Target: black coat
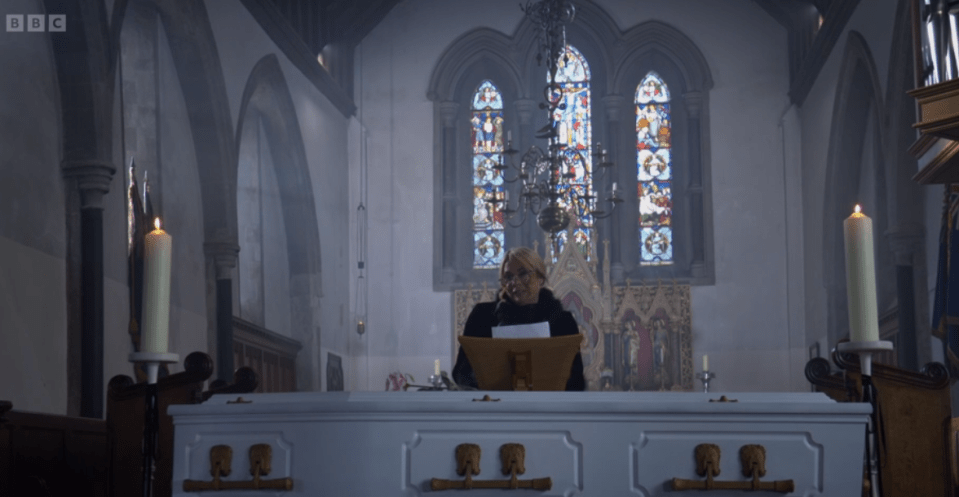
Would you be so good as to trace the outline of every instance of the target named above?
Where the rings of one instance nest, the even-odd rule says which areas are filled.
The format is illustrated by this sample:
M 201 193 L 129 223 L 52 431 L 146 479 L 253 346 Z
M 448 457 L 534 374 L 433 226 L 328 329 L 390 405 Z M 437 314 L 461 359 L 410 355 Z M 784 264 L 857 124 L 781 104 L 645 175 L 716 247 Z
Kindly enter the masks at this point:
M 545 288 L 540 291 L 539 300 L 535 305 L 519 306 L 509 300 L 499 300 L 476 304 L 465 323 L 464 336 L 491 338 L 493 326 L 535 323 L 549 321 L 550 336 L 560 336 L 578 334 L 579 328 L 572 314 L 563 309 L 561 302 L 555 298 L 551 291 Z M 473 370 L 461 346 L 453 371 L 453 379 L 457 384 L 477 388 L 478 384 Z M 567 391 L 585 391 L 585 381 L 581 354 L 577 353 L 574 358 L 566 387 Z

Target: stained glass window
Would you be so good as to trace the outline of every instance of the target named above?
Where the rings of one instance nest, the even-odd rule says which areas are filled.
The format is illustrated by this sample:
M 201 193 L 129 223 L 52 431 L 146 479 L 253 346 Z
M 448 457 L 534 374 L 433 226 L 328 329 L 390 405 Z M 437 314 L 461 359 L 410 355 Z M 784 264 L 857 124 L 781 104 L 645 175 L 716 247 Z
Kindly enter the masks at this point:
M 502 262 L 505 250 L 503 215 L 499 207 L 503 204 L 490 203 L 486 200 L 492 196 L 505 196 L 502 174 L 492 166 L 502 161 L 504 139 L 503 132 L 504 121 L 502 95 L 491 81 L 485 80 L 477 88 L 472 99 L 471 132 L 472 154 L 473 220 L 474 268 L 487 269 L 497 269 Z
M 571 160 L 574 176 L 568 183 L 577 195 L 584 195 L 590 192 L 592 179 L 591 148 L 591 123 L 590 70 L 585 57 L 574 47 L 567 45 L 559 56 L 556 80 L 561 97 L 554 94 L 553 98 L 561 98 L 561 104 L 555 112 L 553 118 L 557 125 L 558 139 L 560 143 L 566 146 L 565 154 L 571 159 L 579 156 L 582 160 Z M 587 209 L 579 208 L 574 213 L 579 219 L 579 225 L 574 228 L 573 236 L 577 246 L 588 259 L 590 258 L 590 242 L 593 236 L 593 220 Z M 563 231 L 560 238 L 560 251 L 566 240 L 567 234 Z
M 640 264 L 646 266 L 667 265 L 673 263 L 672 204 L 671 182 L 672 178 L 670 97 L 668 88 L 658 74 L 650 71 L 637 87 L 635 98 L 636 112 L 637 154 L 637 190 L 639 210 L 639 240 Z

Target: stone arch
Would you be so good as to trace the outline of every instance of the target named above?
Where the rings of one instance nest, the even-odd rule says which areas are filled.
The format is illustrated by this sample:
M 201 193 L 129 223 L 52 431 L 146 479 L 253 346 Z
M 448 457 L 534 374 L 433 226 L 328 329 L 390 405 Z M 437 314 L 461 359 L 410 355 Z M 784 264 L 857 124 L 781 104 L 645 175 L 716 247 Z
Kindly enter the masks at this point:
M 674 171 L 673 189 L 674 201 L 673 213 L 677 221 L 674 239 L 676 249 L 674 265 L 652 268 L 639 268 L 630 250 L 638 238 L 635 220 L 625 221 L 618 227 L 623 235 L 614 246 L 623 254 L 618 258 L 625 266 L 626 277 L 634 278 L 687 278 L 694 283 L 711 284 L 714 278 L 712 203 L 711 198 L 711 165 L 709 147 L 709 93 L 713 86 L 711 71 L 705 57 L 693 41 L 681 31 L 661 21 L 648 21 L 631 28 L 624 33 L 620 43 L 623 47 L 615 61 L 616 70 L 611 83 L 611 93 L 622 96 L 620 113 L 624 116 L 634 116 L 633 97 L 637 85 L 650 70 L 655 70 L 669 86 L 672 93 L 671 107 L 674 127 L 674 164 L 679 166 Z M 620 130 L 618 163 L 626 164 L 635 162 L 635 130 L 624 125 Z M 635 174 L 630 175 L 623 169 L 618 180 L 630 191 L 635 191 Z M 637 209 L 636 198 L 629 197 L 623 205 L 633 212 Z
M 443 192 L 434 196 L 434 288 L 448 288 L 470 281 L 472 274 L 472 249 L 467 239 L 447 235 L 458 232 L 456 228 L 472 224 L 472 203 L 462 203 L 460 199 L 469 198 L 471 174 L 466 167 L 470 150 L 464 144 L 469 142 L 468 117 L 471 111 L 468 104 L 477 85 L 484 79 L 490 79 L 497 87 L 503 96 L 506 130 L 521 130 L 524 119 L 524 102 L 530 102 L 515 57 L 515 46 L 507 36 L 491 29 L 481 28 L 469 32 L 455 40 L 440 58 L 431 76 L 426 96 L 434 102 L 434 191 Z M 488 271 L 483 275 L 491 284 L 496 275 Z M 516 232 L 507 230 L 507 237 L 514 236 Z
M 693 41 L 678 29 L 659 21 L 647 21 L 630 29 L 623 35 L 622 44 L 632 49 L 623 51 L 615 61 L 617 71 L 612 79 L 613 85 L 611 92 L 626 95 L 630 89 L 635 66 L 644 64 L 648 60 L 663 62 L 679 71 L 684 87 L 683 92 L 702 92 L 710 90 L 713 86 L 713 82 L 710 69 L 705 57 Z
M 154 2 L 166 33 L 187 109 L 193 137 L 202 194 L 205 244 L 222 244 L 235 251 L 237 247 L 235 146 L 225 82 L 209 18 L 203 4 L 186 0 Z
M 505 80 L 495 82 L 501 89 L 505 83 L 515 92 L 517 98 L 529 97 L 519 93 L 523 87 L 520 69 L 510 55 L 516 51 L 511 40 L 500 32 L 486 28 L 479 28 L 466 33 L 455 40 L 440 58 L 431 76 L 426 97 L 435 102 L 451 101 L 458 88 L 465 83 L 464 73 L 478 65 L 486 65 L 499 70 L 501 76 Z
M 824 186 L 823 217 L 823 284 L 826 289 L 827 309 L 827 342 L 834 345 L 848 330 L 848 317 L 842 223 L 859 201 L 861 177 L 871 172 L 862 170 L 863 156 L 871 153 L 876 161 L 874 195 L 877 202 L 883 202 L 886 197 L 886 161 L 878 149 L 885 140 L 882 124 L 885 120 L 881 90 L 874 60 L 863 36 L 854 30 L 849 32 L 845 49 L 834 104 Z M 884 270 L 890 268 L 888 245 L 876 243 L 877 293 L 881 312 L 888 299 L 890 279 Z M 866 214 L 872 216 L 874 233 L 883 234 L 888 226 L 888 218 L 882 210 L 865 206 Z M 874 151 L 864 150 L 864 145 L 873 143 Z
M 216 377 L 231 383 L 234 369 L 232 338 L 233 322 L 232 299 L 232 277 L 239 249 L 237 236 L 235 144 L 225 81 L 210 20 L 204 4 L 187 0 L 173 0 L 161 2 L 152 2 L 164 30 L 187 113 L 196 161 L 202 210 L 203 248 L 206 260 L 208 343 L 216 358 Z
M 317 330 L 319 316 L 311 297 L 320 293 L 321 260 L 319 232 L 314 199 L 306 154 L 294 104 L 276 55 L 270 54 L 259 60 L 248 77 L 241 103 L 236 134 L 237 158 L 244 126 L 261 123 L 268 141 L 280 193 L 280 200 L 283 220 L 286 227 L 286 243 L 289 272 L 291 327 L 293 337 L 303 343 L 303 351 L 296 358 L 298 390 L 309 390 L 313 388 L 312 380 L 318 364 L 313 350 L 319 350 Z
M 566 27 L 568 42 L 579 50 L 588 61 L 592 76 L 591 83 L 592 90 L 601 95 L 607 94 L 613 66 L 613 53 L 609 48 L 618 44 L 621 33 L 612 17 L 603 9 L 590 0 L 576 3 L 575 21 Z M 524 77 L 532 92 L 532 98 L 539 98 L 539 92 L 545 83 L 544 68 L 537 63 L 536 59 L 539 49 L 537 41 L 537 27 L 525 16 L 518 26 L 512 38 L 516 47 L 524 47 L 523 51 L 517 53 L 517 60 L 521 67 L 525 68 Z

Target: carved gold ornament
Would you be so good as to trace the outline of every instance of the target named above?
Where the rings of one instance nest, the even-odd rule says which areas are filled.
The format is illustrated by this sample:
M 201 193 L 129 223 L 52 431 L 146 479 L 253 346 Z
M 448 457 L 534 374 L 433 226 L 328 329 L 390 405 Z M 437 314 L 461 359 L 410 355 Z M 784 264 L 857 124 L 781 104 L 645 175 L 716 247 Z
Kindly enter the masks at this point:
M 694 451 L 697 466 L 696 471 L 699 476 L 705 476 L 706 480 L 692 480 L 677 478 L 672 479 L 672 491 L 697 490 L 735 490 L 758 491 L 771 491 L 783 493 L 793 493 L 795 485 L 793 480 L 760 481 L 760 477 L 766 475 L 765 462 L 766 451 L 763 446 L 756 444 L 745 445 L 740 448 L 740 461 L 742 465 L 742 474 L 747 477 L 751 477 L 751 481 L 717 481 L 713 479 L 720 474 L 720 448 L 713 444 L 698 444 Z
M 479 462 L 481 455 L 481 448 L 475 444 L 461 444 L 456 447 L 457 473 L 464 476 L 464 480 L 450 480 L 435 478 L 431 479 L 430 486 L 431 490 L 436 491 L 458 489 L 468 490 L 473 488 L 528 489 L 544 491 L 552 489 L 552 481 L 550 477 L 523 480 L 519 480 L 516 476 L 525 473 L 525 448 L 522 444 L 514 443 L 506 443 L 499 448 L 503 474 L 511 477 L 507 480 L 473 480 L 472 476 L 479 474 L 480 470 Z
M 187 492 L 247 489 L 256 490 L 262 489 L 281 490 L 293 490 L 293 481 L 290 477 L 268 480 L 260 479 L 261 475 L 268 475 L 271 470 L 272 447 L 268 444 L 257 444 L 250 447 L 249 452 L 251 481 L 222 481 L 220 476 L 228 476 L 231 471 L 232 447 L 225 445 L 217 445 L 211 448 L 210 452 L 211 468 L 210 472 L 213 477 L 212 481 L 184 480 L 182 489 Z

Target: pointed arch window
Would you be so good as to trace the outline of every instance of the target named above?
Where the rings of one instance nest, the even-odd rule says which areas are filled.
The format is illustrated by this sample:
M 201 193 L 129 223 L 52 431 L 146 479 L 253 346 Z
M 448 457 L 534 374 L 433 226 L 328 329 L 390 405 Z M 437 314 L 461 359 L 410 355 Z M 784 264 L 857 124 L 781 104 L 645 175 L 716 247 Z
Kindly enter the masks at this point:
M 566 45 L 558 60 L 554 91 L 562 93 L 552 97 L 562 99 L 553 116 L 557 126 L 558 142 L 566 147 L 565 152 L 571 159 L 578 154 L 583 158 L 582 162 L 575 160 L 569 161 L 576 166 L 572 172 L 574 176 L 569 182 L 569 186 L 577 196 L 585 196 L 592 191 L 592 158 L 590 153 L 592 142 L 590 82 L 591 78 L 589 66 L 581 52 L 571 45 Z M 573 230 L 574 241 L 588 260 L 591 256 L 590 252 L 591 242 L 594 235 L 594 221 L 585 206 L 576 206 L 574 212 L 580 223 Z M 567 232 L 562 232 L 560 240 L 560 250 L 566 242 Z
M 433 283 L 435 291 L 450 291 L 470 285 L 497 285 L 496 267 L 501 264 L 504 248 L 541 242 L 545 234 L 531 218 L 515 227 L 490 207 L 504 204 L 483 202 L 483 196 L 511 196 L 514 207 L 525 185 L 510 182 L 516 171 L 499 176 L 491 165 L 507 160 L 508 130 L 513 130 L 515 149 L 546 148 L 545 134 L 553 134 L 574 150 L 582 150 L 584 163 L 571 171 L 576 184 L 570 188 L 603 201 L 615 187 L 622 202 L 617 213 L 605 219 L 582 218 L 580 198 L 567 196 L 572 224 L 564 234 L 593 261 L 606 257 L 606 250 L 596 251 L 600 241 L 609 240 L 608 253 L 612 281 L 674 279 L 696 285 L 715 284 L 715 264 L 710 135 L 710 93 L 714 83 L 703 53 L 684 33 L 656 20 L 622 31 L 598 21 L 610 19 L 588 1 L 581 10 L 597 23 L 581 23 L 552 50 L 551 64 L 528 67 L 539 48 L 536 44 L 519 45 L 533 27 L 523 22 L 513 37 L 483 28 L 466 33 L 445 50 L 431 73 L 427 96 L 434 103 L 433 166 Z M 615 168 L 609 178 L 599 175 L 602 150 L 597 141 L 604 143 Z M 549 115 L 536 105 L 546 98 L 566 105 Z M 550 81 L 547 66 L 554 65 L 553 82 L 544 96 L 543 89 Z M 536 212 L 524 210 L 528 217 L 536 218 Z
M 489 80 L 483 80 L 473 94 L 471 109 L 473 220 L 473 267 L 477 269 L 497 269 L 502 262 L 505 250 L 503 215 L 500 209 L 501 203 L 491 203 L 486 200 L 493 196 L 506 197 L 501 171 L 493 167 L 502 160 L 504 119 L 502 95 L 495 85 Z
M 645 266 L 673 265 L 672 166 L 670 96 L 668 87 L 658 74 L 650 71 L 637 87 L 634 101 L 636 109 L 637 189 L 639 212 L 639 241 L 640 265 Z

